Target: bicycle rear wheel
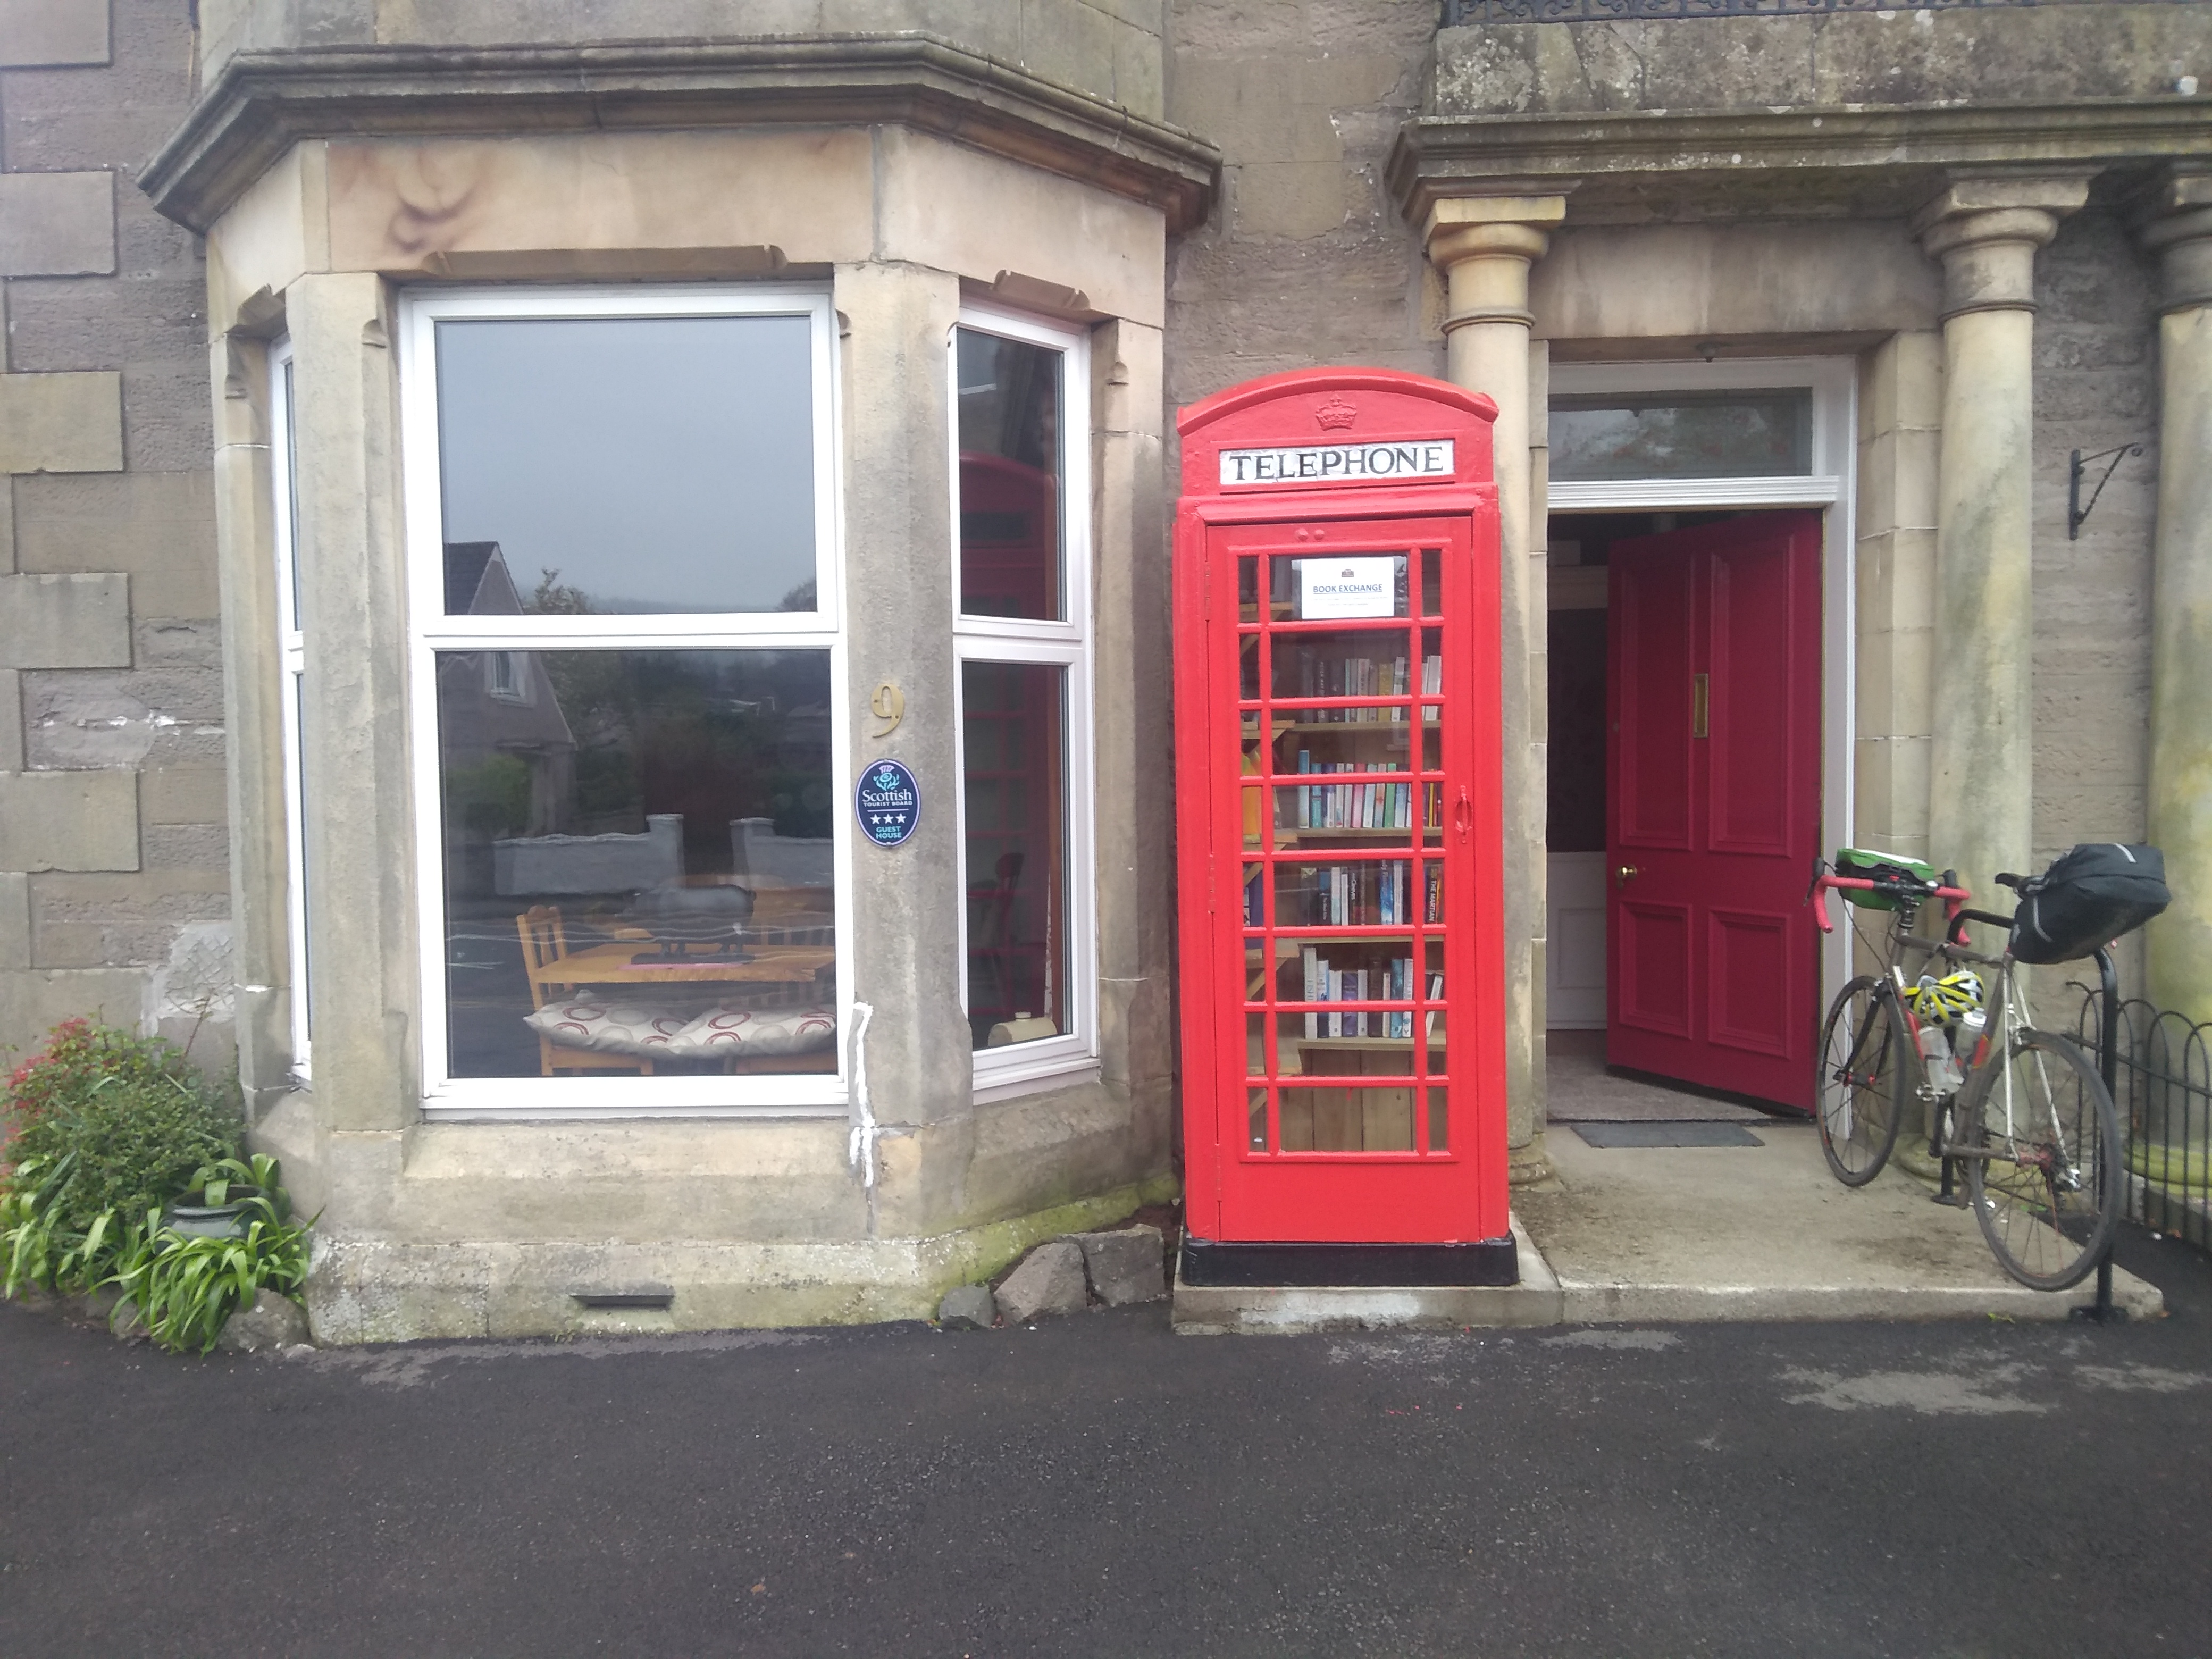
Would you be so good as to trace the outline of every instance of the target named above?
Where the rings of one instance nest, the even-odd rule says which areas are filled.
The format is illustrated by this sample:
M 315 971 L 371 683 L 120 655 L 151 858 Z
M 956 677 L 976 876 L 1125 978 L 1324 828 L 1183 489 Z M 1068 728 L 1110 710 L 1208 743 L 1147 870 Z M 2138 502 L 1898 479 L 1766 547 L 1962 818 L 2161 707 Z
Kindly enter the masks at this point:
M 1964 1137 L 1969 1203 L 1998 1262 L 2014 1279 L 2038 1290 L 2061 1291 L 2078 1283 L 2092 1270 L 2114 1231 L 2124 1195 L 2123 1149 L 2114 1106 L 2100 1075 L 2071 1041 L 2052 1034 L 2027 1029 L 2017 1033 L 2006 1060 L 1975 1074 L 1976 1099 L 1968 1109 Z
M 1903 1113 L 1905 1085 L 1902 1028 L 1893 1003 L 1879 980 L 1863 975 L 1849 981 L 1832 1003 L 1822 1032 L 1816 1079 L 1815 1104 L 1823 1151 L 1832 1173 L 1847 1186 L 1863 1186 L 1880 1172 L 1893 1149 Z

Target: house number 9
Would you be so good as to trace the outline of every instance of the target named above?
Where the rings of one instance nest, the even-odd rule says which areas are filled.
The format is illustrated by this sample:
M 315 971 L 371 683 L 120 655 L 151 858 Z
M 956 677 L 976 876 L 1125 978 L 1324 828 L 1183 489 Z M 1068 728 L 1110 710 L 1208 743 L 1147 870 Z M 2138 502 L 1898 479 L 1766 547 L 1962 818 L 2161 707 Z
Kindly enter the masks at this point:
M 877 738 L 885 738 L 896 729 L 902 719 L 905 708 L 905 700 L 902 690 L 894 684 L 885 681 L 874 689 L 869 706 L 875 718 L 887 722 L 881 730 L 872 735 Z

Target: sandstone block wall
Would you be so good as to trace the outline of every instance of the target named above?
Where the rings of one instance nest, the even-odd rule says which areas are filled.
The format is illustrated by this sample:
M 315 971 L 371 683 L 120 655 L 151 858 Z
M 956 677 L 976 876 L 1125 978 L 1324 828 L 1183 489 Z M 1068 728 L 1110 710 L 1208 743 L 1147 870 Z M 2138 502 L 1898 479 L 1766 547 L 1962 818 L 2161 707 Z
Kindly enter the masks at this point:
M 1382 183 L 1382 168 L 1402 119 L 1419 112 L 1425 89 L 1425 65 L 1437 21 L 1435 9 L 1416 0 L 1343 0 L 1334 5 L 1255 9 L 1237 0 L 1178 0 L 1169 9 L 1167 118 L 1219 146 L 1224 157 L 1224 199 L 1207 222 L 1170 247 L 1167 381 L 1170 411 L 1246 379 L 1286 369 L 1337 364 L 1387 367 L 1442 377 L 1444 371 L 1441 289 Z
M 1169 0 L 200 0 L 205 70 L 214 76 L 234 53 L 297 47 L 348 47 L 366 46 L 485 46 L 521 43 L 555 47 L 630 42 L 684 43 L 714 39 L 927 33 L 1150 118 L 1161 114 L 1161 17 Z
M 2038 259 L 2035 353 L 2033 755 L 2035 859 L 2039 868 L 2080 841 L 2142 841 L 2147 834 L 2152 560 L 2160 451 L 2156 267 L 2134 243 L 2117 213 L 2094 203 L 2066 221 Z M 2067 536 L 2069 458 L 2138 443 L 2142 455 L 2122 457 L 2075 541 Z M 2075 1000 L 2062 981 L 2093 978 L 2093 963 L 2039 975 L 2039 1018 L 2070 1024 Z M 2142 933 L 2122 940 L 2118 964 L 2125 994 L 2143 994 Z M 2108 465 L 2111 457 L 2091 463 L 2081 492 L 2085 501 Z
M 2051 101 L 2170 93 L 2180 76 L 2202 73 L 2212 45 L 2212 9 L 2163 0 L 2101 0 L 2094 5 L 1886 9 L 1828 14 L 1471 26 L 1442 29 L 1436 37 L 1436 107 L 1444 110 L 1522 113 L 1649 109 L 1766 110 L 1782 106 Z
M 0 362 L 0 1042 L 27 1048 L 59 1018 L 93 1012 L 126 1026 L 156 1021 L 213 1066 L 227 1064 L 230 908 L 202 258 L 193 236 L 158 216 L 133 184 L 135 173 L 181 120 L 192 88 L 189 9 L 167 0 L 0 0 L 0 307 L 5 317 L 5 360 Z

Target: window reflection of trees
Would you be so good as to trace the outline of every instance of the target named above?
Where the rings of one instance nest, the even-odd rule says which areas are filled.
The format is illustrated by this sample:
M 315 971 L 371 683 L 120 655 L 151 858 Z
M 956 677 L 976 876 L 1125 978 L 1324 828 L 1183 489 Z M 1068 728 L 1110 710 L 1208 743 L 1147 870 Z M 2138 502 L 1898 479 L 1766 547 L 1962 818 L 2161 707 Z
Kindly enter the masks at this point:
M 1668 392 L 1648 395 L 1564 395 L 1552 399 L 1548 425 L 1552 476 L 1564 482 L 1657 478 L 1802 476 L 1810 471 L 1811 416 L 1809 392 L 1793 391 L 1710 393 Z

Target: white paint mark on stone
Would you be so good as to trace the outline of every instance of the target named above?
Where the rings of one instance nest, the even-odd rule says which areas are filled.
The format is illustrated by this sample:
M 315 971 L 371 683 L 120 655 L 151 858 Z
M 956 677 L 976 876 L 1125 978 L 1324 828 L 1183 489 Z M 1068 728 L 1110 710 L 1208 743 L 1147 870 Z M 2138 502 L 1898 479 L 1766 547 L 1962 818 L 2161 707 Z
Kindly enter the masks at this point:
M 1816 1405 L 1838 1411 L 1906 1408 L 1924 1415 L 2041 1414 L 2051 1407 L 1999 1389 L 2025 1376 L 2029 1367 L 2002 1365 L 1972 1371 L 1877 1371 L 1849 1377 L 1839 1373 L 1791 1368 L 1781 1373 L 1783 1382 L 1805 1388 L 1806 1392 L 1784 1395 L 1787 1403 Z
M 434 1366 L 513 1359 L 572 1358 L 597 1359 L 646 1355 L 714 1353 L 759 1347 L 805 1345 L 823 1340 L 812 1334 L 777 1332 L 718 1331 L 640 1336 L 605 1335 L 527 1342 L 485 1340 L 434 1342 L 385 1350 L 328 1349 L 313 1351 L 312 1362 L 317 1370 L 352 1373 L 365 1383 L 401 1389 L 414 1388 L 431 1380 Z
M 1545 1346 L 1651 1352 L 1662 1351 L 1680 1346 L 1680 1337 L 1676 1332 L 1657 1330 L 1589 1328 L 1538 1339 Z
M 2212 1376 L 2130 1363 L 2118 1366 L 2082 1365 L 2075 1368 L 2075 1376 L 2085 1387 L 2104 1390 L 2179 1393 L 2212 1383 Z
M 165 963 L 152 975 L 148 994 L 152 1021 L 190 1018 L 227 1024 L 234 1018 L 233 933 L 228 921 L 198 921 L 186 924 L 178 930 Z

